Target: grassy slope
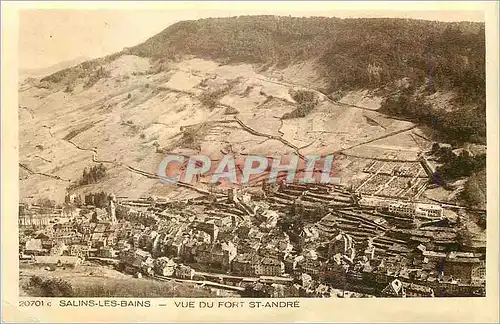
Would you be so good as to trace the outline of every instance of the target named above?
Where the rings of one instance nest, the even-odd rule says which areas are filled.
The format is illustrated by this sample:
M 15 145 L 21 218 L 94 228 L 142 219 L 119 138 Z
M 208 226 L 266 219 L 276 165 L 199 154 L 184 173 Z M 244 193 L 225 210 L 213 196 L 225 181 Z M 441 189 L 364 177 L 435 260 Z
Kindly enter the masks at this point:
M 29 285 L 31 276 L 38 276 L 44 280 L 55 280 L 59 279 L 63 282 L 68 283 L 72 288 L 72 296 L 77 297 L 133 297 L 137 298 L 144 297 L 215 297 L 215 293 L 192 284 L 157 281 L 145 278 L 141 279 L 134 278 L 111 269 L 94 265 L 90 266 L 82 265 L 74 269 L 68 269 L 64 270 L 58 269 L 54 272 L 45 270 L 34 266 L 27 266 L 23 265 L 21 268 L 23 272 L 20 281 L 20 288 L 21 294 L 36 297 L 43 297 L 44 293 L 40 286 Z

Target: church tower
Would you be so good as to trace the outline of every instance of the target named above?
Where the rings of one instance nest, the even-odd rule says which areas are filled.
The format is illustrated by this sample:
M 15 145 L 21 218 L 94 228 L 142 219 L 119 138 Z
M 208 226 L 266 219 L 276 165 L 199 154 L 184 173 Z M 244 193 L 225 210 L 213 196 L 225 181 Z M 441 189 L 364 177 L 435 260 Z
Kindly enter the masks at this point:
M 111 220 L 112 224 L 116 224 L 117 223 L 116 214 L 116 206 L 115 208 L 116 202 L 116 196 L 113 194 L 111 194 L 109 198 L 109 210 L 108 210 Z

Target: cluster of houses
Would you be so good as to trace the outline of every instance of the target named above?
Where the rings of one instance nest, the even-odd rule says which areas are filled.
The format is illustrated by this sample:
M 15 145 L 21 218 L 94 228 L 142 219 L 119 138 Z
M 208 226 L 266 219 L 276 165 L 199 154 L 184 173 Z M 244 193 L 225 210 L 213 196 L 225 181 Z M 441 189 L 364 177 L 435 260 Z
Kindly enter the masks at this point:
M 38 217 L 36 206 L 22 206 L 19 225 L 21 236 L 20 258 L 44 264 L 77 266 L 82 260 L 113 263 L 121 271 L 148 276 L 213 281 L 223 285 L 251 287 L 252 297 L 261 294 L 283 296 L 329 296 L 334 289 L 356 292 L 368 296 L 455 296 L 480 294 L 484 289 L 484 252 L 471 249 L 465 251 L 459 243 L 456 230 L 448 223 L 435 223 L 417 228 L 398 228 L 393 217 L 425 218 L 442 221 L 442 209 L 437 206 L 408 204 L 391 204 L 383 208 L 369 208 L 358 204 L 359 197 L 341 186 L 310 184 L 286 184 L 266 189 L 266 195 L 258 200 L 233 189 L 223 196 L 205 196 L 184 201 L 168 201 L 154 198 L 132 200 L 125 197 L 110 197 L 108 208 L 102 209 L 89 206 L 73 209 L 68 206 L 44 223 L 25 221 Z

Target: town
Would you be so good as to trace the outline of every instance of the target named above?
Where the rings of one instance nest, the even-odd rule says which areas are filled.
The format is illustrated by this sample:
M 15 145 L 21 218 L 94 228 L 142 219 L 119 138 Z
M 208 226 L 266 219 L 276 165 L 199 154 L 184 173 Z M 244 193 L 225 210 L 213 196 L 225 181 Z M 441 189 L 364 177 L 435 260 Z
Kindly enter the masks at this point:
M 263 184 L 258 192 L 240 188 L 229 188 L 195 198 L 175 200 L 156 197 L 133 199 L 103 192 L 82 196 L 67 194 L 65 204 L 57 207 L 22 203 L 19 208 L 20 262 L 44 267 L 47 271 L 77 267 L 83 262 L 112 267 L 118 271 L 153 280 L 184 282 L 233 292 L 245 297 L 415 297 L 485 296 L 485 240 L 474 236 L 463 224 L 467 222 L 484 223 L 485 212 L 450 204 L 422 202 L 417 198 L 432 180 L 433 170 L 425 157 L 420 162 L 397 166 L 398 162 L 369 161 L 362 170 L 372 175 L 355 186 L 314 183 L 293 183 Z M 385 184 L 370 185 L 380 175 L 393 183 L 402 183 L 402 188 Z

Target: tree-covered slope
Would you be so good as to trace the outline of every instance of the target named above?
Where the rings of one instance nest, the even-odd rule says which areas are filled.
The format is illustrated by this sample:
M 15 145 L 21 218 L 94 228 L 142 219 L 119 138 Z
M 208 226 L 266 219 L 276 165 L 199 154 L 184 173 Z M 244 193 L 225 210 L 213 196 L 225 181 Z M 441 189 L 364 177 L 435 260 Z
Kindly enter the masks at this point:
M 132 54 L 160 59 L 173 57 L 180 54 L 190 54 L 207 58 L 229 60 L 235 62 L 249 62 L 289 64 L 295 61 L 319 58 L 333 89 L 360 87 L 378 87 L 407 76 L 416 80 L 431 79 L 429 86 L 455 87 L 468 95 L 480 95 L 484 90 L 484 56 L 485 50 L 484 25 L 479 23 L 449 23 L 402 19 L 345 19 L 316 17 L 306 18 L 267 16 L 242 16 L 229 18 L 213 18 L 180 22 L 171 26 L 138 46 L 131 48 Z

